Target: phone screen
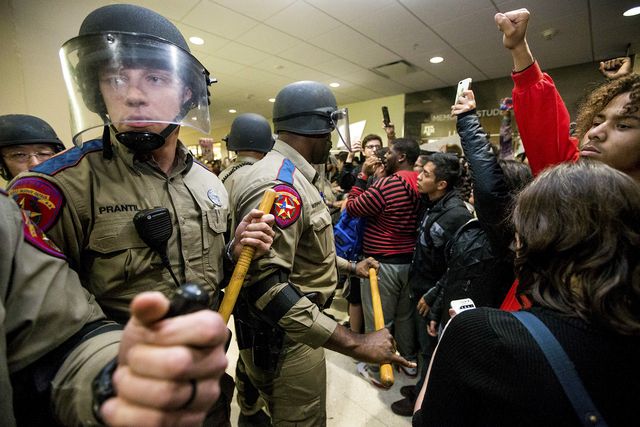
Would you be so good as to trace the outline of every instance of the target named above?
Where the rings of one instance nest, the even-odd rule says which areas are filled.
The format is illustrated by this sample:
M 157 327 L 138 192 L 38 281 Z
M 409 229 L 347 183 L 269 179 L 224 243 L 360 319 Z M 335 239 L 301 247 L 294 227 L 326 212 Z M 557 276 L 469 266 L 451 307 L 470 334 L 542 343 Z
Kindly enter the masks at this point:
M 458 102 L 459 99 L 462 95 L 464 91 L 468 90 L 472 81 L 472 79 L 470 78 L 466 78 L 460 81 L 459 80 L 457 87 L 456 96 L 454 100 L 454 104 Z

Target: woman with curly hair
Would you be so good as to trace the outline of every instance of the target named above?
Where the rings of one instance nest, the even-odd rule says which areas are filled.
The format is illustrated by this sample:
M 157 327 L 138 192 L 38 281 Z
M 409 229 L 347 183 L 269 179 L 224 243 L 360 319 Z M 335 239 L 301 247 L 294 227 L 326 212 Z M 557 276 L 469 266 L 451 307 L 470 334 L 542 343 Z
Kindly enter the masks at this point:
M 550 76 L 542 72 L 529 49 L 525 36 L 530 13 L 524 8 L 514 11 L 495 14 L 495 21 L 503 35 L 503 45 L 511 52 L 514 64 L 513 78 L 515 85 L 513 90 L 514 110 L 521 136 L 533 174 L 537 175 L 545 167 L 566 161 L 574 161 L 581 157 L 587 157 L 599 160 L 633 177 L 636 181 L 640 181 L 640 74 L 630 74 L 631 64 L 628 58 L 614 60 L 601 63 L 600 69 L 610 80 L 591 93 L 581 106 L 578 114 L 576 138 L 570 137 L 569 128 L 569 114 Z M 607 71 L 610 62 L 614 71 Z
M 512 218 L 517 238 L 515 263 L 521 289 L 534 303 L 528 311 L 544 323 L 564 349 L 603 420 L 610 426 L 633 424 L 640 401 L 640 250 L 640 186 L 627 175 L 600 162 L 581 160 L 575 163 L 565 163 L 546 170 L 519 194 Z M 458 313 L 448 325 L 435 352 L 426 382 L 417 403 L 413 426 L 504 426 L 583 425 L 539 346 L 522 324 L 509 312 L 488 308 L 479 308 Z

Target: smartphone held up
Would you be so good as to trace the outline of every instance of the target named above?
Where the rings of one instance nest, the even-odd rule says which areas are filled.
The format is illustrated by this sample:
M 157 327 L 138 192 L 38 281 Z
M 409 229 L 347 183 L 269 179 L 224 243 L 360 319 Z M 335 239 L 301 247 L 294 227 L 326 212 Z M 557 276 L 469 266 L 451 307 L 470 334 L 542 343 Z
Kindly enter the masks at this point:
M 469 90 L 472 80 L 471 78 L 466 78 L 458 82 L 455 99 L 454 100 L 454 104 L 456 104 L 461 96 L 463 96 L 464 91 Z
M 382 106 L 383 123 L 385 127 L 388 127 L 390 124 L 391 123 L 389 114 L 388 107 L 386 106 Z

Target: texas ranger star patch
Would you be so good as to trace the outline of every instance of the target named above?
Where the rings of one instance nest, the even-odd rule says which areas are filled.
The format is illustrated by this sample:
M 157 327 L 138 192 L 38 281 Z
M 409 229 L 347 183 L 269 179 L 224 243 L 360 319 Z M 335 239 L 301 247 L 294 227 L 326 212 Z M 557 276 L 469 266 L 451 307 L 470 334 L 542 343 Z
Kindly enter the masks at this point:
M 275 218 L 275 222 L 281 229 L 285 229 L 294 223 L 300 216 L 302 206 L 302 202 L 299 193 L 292 187 L 281 183 L 273 188 L 276 193 L 274 204 L 271 211 Z
M 58 187 L 46 180 L 36 177 L 27 177 L 18 180 L 9 190 L 9 193 L 21 208 L 37 226 L 45 232 L 48 231 L 57 219 L 60 210 L 64 202 L 64 197 Z
M 21 211 L 23 218 L 23 235 L 26 241 L 38 249 L 48 254 L 62 259 L 66 259 L 65 255 L 60 250 L 29 218 L 27 212 Z

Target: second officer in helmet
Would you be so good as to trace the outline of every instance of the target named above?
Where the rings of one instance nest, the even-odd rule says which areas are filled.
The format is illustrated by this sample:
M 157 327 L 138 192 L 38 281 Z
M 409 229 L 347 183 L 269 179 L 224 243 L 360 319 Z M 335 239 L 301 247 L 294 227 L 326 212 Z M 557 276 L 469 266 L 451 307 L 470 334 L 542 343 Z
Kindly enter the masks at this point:
M 278 137 L 271 151 L 261 160 L 250 167 L 250 178 L 238 181 L 234 190 L 239 195 L 235 214 L 240 217 L 259 205 L 263 192 L 271 187 L 278 193 L 271 213 L 275 216 L 275 238 L 269 253 L 253 261 L 235 313 L 237 337 L 241 355 L 248 376 L 267 404 L 274 425 L 326 425 L 326 373 L 323 347 L 372 363 L 391 362 L 414 366 L 395 353 L 392 337 L 386 329 L 367 335 L 354 334 L 321 312 L 329 305 L 338 281 L 337 261 L 341 270 L 366 277 L 369 266 L 375 266 L 375 260 L 367 259 L 356 266 L 345 260 L 336 258 L 330 214 L 315 184 L 318 177 L 312 164 L 324 164 L 331 148 L 331 134 L 334 129 L 349 129 L 338 125 L 338 121 L 346 116 L 346 111 L 337 109 L 336 100 L 328 87 L 318 82 L 302 81 L 285 86 L 277 95 L 273 111 L 274 128 Z

